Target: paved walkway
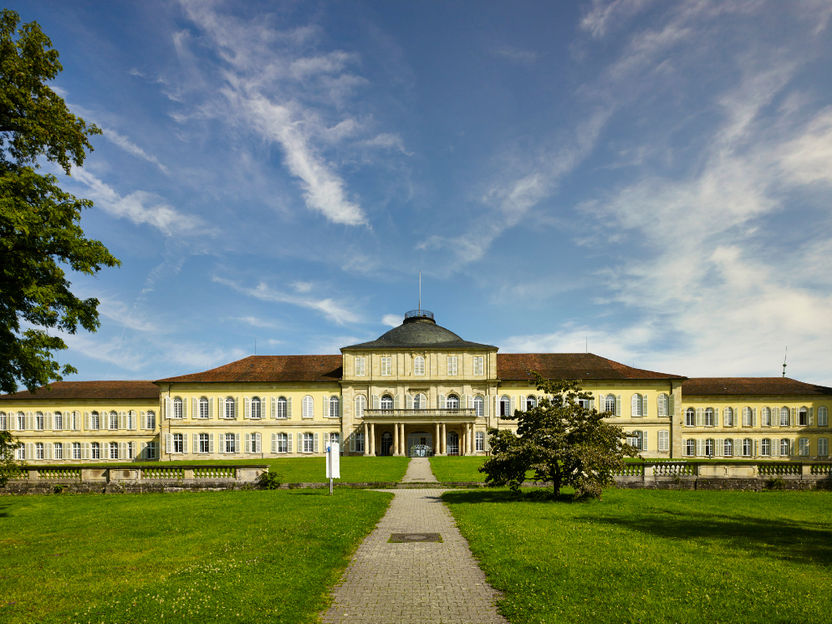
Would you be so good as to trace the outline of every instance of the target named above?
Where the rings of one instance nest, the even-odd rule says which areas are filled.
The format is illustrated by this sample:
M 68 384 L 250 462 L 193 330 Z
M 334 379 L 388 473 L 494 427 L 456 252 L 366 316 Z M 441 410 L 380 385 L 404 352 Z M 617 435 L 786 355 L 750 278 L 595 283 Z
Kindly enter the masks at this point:
M 385 624 L 428 624 L 432 623 L 455 624 L 469 623 L 508 624 L 496 611 L 494 604 L 499 595 L 487 582 L 471 553 L 467 543 L 457 529 L 450 513 L 440 500 L 441 489 L 404 489 L 394 491 L 394 497 L 388 510 L 375 529 L 360 546 L 339 584 L 333 589 L 333 604 L 322 616 L 325 623 Z M 392 543 L 388 541 L 393 533 L 408 534 L 408 538 L 418 538 L 418 534 L 439 533 L 443 542 L 420 542 Z M 415 458 L 410 463 L 407 474 L 431 482 L 435 482 L 426 458 L 427 475 L 421 461 Z
M 436 478 L 432 472 L 428 458 L 413 458 L 409 461 L 407 470 L 402 479 L 402 483 L 417 483 L 421 482 L 436 483 Z

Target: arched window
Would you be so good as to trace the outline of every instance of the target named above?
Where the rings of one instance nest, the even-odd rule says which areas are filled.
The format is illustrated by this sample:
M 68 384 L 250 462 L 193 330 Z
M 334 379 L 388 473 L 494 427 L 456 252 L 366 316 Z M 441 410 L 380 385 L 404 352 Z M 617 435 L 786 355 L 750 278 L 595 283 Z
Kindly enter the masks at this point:
M 36 443 L 35 446 L 35 459 L 44 459 L 45 455 L 44 448 L 44 444 L 42 443 Z
M 148 411 L 145 416 L 145 429 L 155 429 L 155 424 L 156 420 L 154 411 Z
M 357 395 L 355 398 L 355 414 L 356 418 L 363 418 L 364 414 L 367 404 L 367 400 L 366 396 L 362 395 Z
M 414 359 L 414 375 L 419 376 L 425 376 L 425 358 L 422 356 L 416 356 Z
M 714 413 L 714 409 L 709 407 L 705 409 L 705 414 L 704 419 L 705 417 L 704 425 L 713 427 L 715 422 Z
M 340 404 L 338 396 L 332 396 L 329 401 L 329 418 L 340 418 Z
M 780 456 L 790 456 L 790 440 L 785 438 L 780 440 Z
M 723 443 L 723 454 L 725 457 L 729 457 L 733 456 L 733 439 L 725 439 Z
M 761 417 L 763 426 L 772 426 L 771 411 L 770 407 L 764 407 L 762 411 Z
M 44 416 L 43 412 L 38 411 L 40 412 L 36 412 L 35 419 L 35 430 L 44 430 Z
M 663 392 L 658 395 L 657 412 L 659 417 L 668 417 L 669 413 L 669 396 Z
M 426 409 L 427 405 L 427 400 L 425 395 L 421 393 L 417 393 L 413 398 L 413 409 Z
M 504 394 L 500 399 L 500 417 L 511 417 L 511 405 L 510 398 Z
M 314 401 L 312 396 L 306 395 L 302 401 L 302 418 L 307 419 L 312 419 L 314 416 Z
M 286 397 L 281 396 L 277 399 L 276 408 L 276 419 L 288 419 L 288 403 Z
M 743 408 L 743 423 L 742 423 L 744 427 L 750 427 L 754 425 L 753 418 L 753 411 L 751 407 L 747 406 Z
M 93 411 L 90 415 L 90 430 L 96 430 L 100 429 L 100 416 L 97 411 Z
M 234 397 L 228 396 L 225 400 L 225 418 L 230 419 L 236 419 L 236 403 Z
M 173 418 L 178 419 L 183 419 L 183 400 L 179 397 L 175 397 L 173 401 Z
M 809 423 L 809 415 L 808 410 L 805 406 L 798 409 L 798 426 L 807 426 Z
M 526 409 L 526 410 L 530 410 L 536 407 L 537 403 L 537 399 L 534 395 L 530 395 L 526 397 L 525 405 Z
M 458 396 L 451 394 L 446 399 L 446 409 L 459 409 L 460 405 L 460 401 Z
M 53 430 L 64 430 L 63 416 L 62 412 L 54 412 L 53 419 Z
M 209 403 L 207 397 L 202 396 L 199 400 L 199 418 L 205 419 L 209 418 Z
M 116 442 L 113 442 L 109 443 L 109 459 L 118 459 L 118 443 Z
M 381 409 L 385 410 L 389 410 L 393 409 L 394 403 L 392 396 L 386 394 L 381 397 L 381 401 L 380 405 Z
M 643 410 L 643 400 L 642 395 L 635 393 L 632 397 L 631 405 L 632 411 L 631 410 L 632 417 L 641 417 L 644 415 Z
M 476 417 L 483 417 L 484 413 L 484 398 L 480 395 L 475 396 L 473 401 L 474 405 L 475 413 Z
M 695 412 L 694 408 L 690 407 L 685 410 L 685 425 L 691 427 L 696 426 Z
M 262 406 L 261 399 L 256 396 L 251 399 L 250 412 L 250 419 L 262 419 Z
M 604 406 L 604 410 L 609 413 L 615 416 L 616 410 L 616 399 L 615 395 L 609 394 L 605 397 Z
M 90 446 L 90 459 L 101 459 L 100 454 L 100 444 L 97 442 L 92 442 Z
M 724 426 L 734 426 L 734 410 L 730 407 L 725 407 L 723 414 L 724 422 Z
M 780 426 L 789 426 L 789 417 L 790 415 L 789 408 L 784 406 L 780 410 Z
M 118 414 L 114 411 L 109 412 L 109 429 L 114 430 L 118 429 Z

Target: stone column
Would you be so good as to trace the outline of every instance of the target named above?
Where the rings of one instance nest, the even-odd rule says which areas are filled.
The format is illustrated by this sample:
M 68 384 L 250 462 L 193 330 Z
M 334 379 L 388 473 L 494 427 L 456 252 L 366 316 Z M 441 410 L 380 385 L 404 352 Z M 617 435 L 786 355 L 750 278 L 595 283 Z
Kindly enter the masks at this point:
M 447 452 L 447 437 L 446 424 L 442 422 L 441 427 L 441 434 L 440 439 L 442 451 L 441 454 L 446 456 Z
M 474 423 L 469 423 L 468 428 L 469 426 L 469 454 L 473 455 L 475 451 L 474 436 Z
M 368 457 L 369 453 L 369 437 L 368 424 L 366 421 L 363 423 L 364 437 L 364 448 L 363 455 Z
M 399 423 L 394 423 L 393 442 L 393 456 L 400 456 L 399 443 Z
M 375 434 L 374 423 L 370 423 L 370 435 L 369 439 L 370 447 L 370 455 L 375 456 Z
M 407 446 L 407 442 L 405 432 L 405 423 L 400 423 L 401 430 L 400 435 L 400 451 L 401 455 L 406 456 L 408 452 Z
M 440 436 L 440 427 L 439 423 L 435 423 L 434 449 L 434 455 L 441 455 Z

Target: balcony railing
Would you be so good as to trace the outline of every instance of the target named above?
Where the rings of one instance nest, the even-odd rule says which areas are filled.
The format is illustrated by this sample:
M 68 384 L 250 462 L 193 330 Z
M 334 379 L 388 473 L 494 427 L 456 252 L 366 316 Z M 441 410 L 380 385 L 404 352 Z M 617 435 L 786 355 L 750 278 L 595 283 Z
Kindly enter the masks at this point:
M 392 418 L 413 419 L 436 418 L 476 418 L 476 408 L 447 408 L 407 409 L 393 408 L 391 409 L 366 409 L 364 412 L 364 418 Z

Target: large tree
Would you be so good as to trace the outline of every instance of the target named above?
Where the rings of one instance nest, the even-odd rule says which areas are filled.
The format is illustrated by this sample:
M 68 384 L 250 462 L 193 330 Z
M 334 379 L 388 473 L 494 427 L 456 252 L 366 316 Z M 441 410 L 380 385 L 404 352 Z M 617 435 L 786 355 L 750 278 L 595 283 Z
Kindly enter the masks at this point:
M 99 327 L 97 298 L 80 299 L 71 292 L 66 269 L 93 275 L 104 266 L 114 266 L 120 263 L 101 242 L 86 238 L 80 225 L 81 211 L 92 206 L 92 201 L 76 197 L 60 189 L 56 176 L 38 171 L 43 164 L 52 163 L 69 175 L 73 166 L 81 166 L 88 151 L 93 151 L 88 137 L 101 131 L 72 114 L 61 97 L 47 85 L 62 69 L 58 53 L 36 22 L 19 25 L 19 15 L 10 9 L 0 12 L 0 391 L 11 392 L 21 383 L 31 390 L 76 370 L 69 365 L 60 366 L 53 352 L 68 348 L 59 335 L 49 335 L 48 328 L 72 334 L 80 327 L 93 332 Z
M 508 485 L 514 491 L 518 491 L 528 471 L 534 471 L 535 479 L 552 482 L 556 497 L 563 486 L 574 486 L 578 498 L 600 498 L 602 488 L 612 484 L 615 470 L 621 467 L 625 456 L 636 456 L 638 450 L 626 443 L 626 435 L 621 428 L 606 421 L 607 414 L 590 407 L 591 394 L 582 391 L 579 382 L 547 380 L 536 374 L 537 389 L 544 394 L 535 407 L 524 411 L 516 410 L 514 415 L 500 418 L 517 420 L 517 431 L 492 429 L 490 439 L 492 454 L 479 470 L 486 474 L 486 482 L 495 485 Z

